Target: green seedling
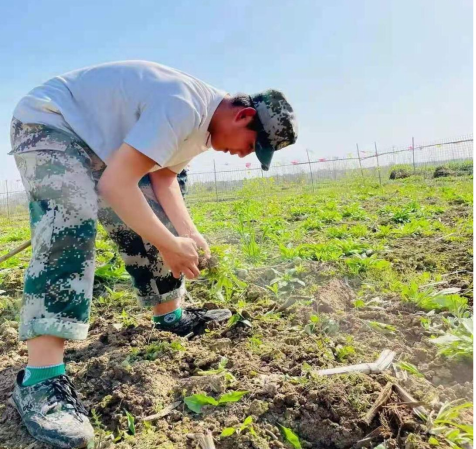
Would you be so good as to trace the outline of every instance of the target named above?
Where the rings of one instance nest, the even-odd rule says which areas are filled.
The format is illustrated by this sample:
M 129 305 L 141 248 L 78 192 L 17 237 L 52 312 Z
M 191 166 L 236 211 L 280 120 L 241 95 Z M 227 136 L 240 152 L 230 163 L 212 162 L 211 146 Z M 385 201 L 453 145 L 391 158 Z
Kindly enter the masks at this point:
M 440 440 L 445 441 L 452 449 L 460 449 L 473 446 L 473 426 L 460 423 L 460 413 L 464 410 L 473 408 L 473 404 L 468 402 L 458 405 L 456 400 L 443 405 L 435 418 L 428 416 L 424 417 L 431 436 L 429 440 L 430 445 L 440 446 Z
M 243 317 L 241 313 L 237 312 L 231 316 L 228 322 L 228 327 L 232 327 L 238 324 L 239 323 L 243 325 L 244 326 L 251 328 L 252 326 L 251 322 Z
M 109 262 L 95 270 L 95 278 L 103 281 L 104 282 L 109 282 L 126 281 L 130 279 L 129 275 L 125 269 L 124 265 L 118 259 L 116 255 L 109 261 Z
M 128 328 L 131 327 L 135 327 L 137 326 L 137 322 L 136 318 L 130 315 L 129 314 L 125 309 L 123 309 L 119 318 L 124 327 Z
M 236 433 L 240 434 L 246 430 L 252 435 L 256 435 L 256 433 L 253 426 L 253 420 L 252 416 L 248 416 L 240 426 L 224 428 L 220 436 L 223 437 L 228 437 Z
M 337 360 L 340 362 L 344 361 L 349 357 L 355 354 L 355 349 L 353 346 L 349 345 L 344 346 L 338 345 L 335 350 Z
M 392 325 L 375 321 L 367 321 L 367 324 L 372 328 L 382 332 L 387 333 L 393 334 L 396 330 L 396 327 Z
M 290 443 L 294 449 L 302 449 L 302 447 L 299 438 L 291 429 L 278 424 L 281 431 L 286 442 Z
M 236 379 L 233 375 L 232 373 L 227 370 L 226 369 L 226 365 L 228 364 L 228 360 L 226 357 L 222 357 L 218 365 L 218 368 L 213 370 L 205 370 L 207 371 L 201 370 L 197 371 L 197 375 L 203 376 L 212 375 L 218 375 L 223 374 L 225 378 L 227 385 L 231 385 L 235 383 L 236 383 Z
M 131 435 L 135 435 L 136 431 L 135 426 L 135 419 L 133 415 L 131 414 L 126 410 L 123 411 L 125 412 L 127 419 L 128 431 Z
M 310 335 L 314 334 L 323 333 L 328 335 L 332 335 L 337 333 L 339 329 L 339 324 L 334 320 L 324 315 L 320 316 L 316 315 L 310 315 L 310 323 L 306 324 L 303 329 L 306 333 Z
M 397 365 L 400 369 L 404 370 L 418 377 L 424 378 L 424 375 L 420 372 L 416 366 L 408 362 L 400 361 Z
M 444 335 L 437 338 L 430 339 L 429 341 L 439 347 L 439 354 L 447 357 L 451 359 L 472 360 L 473 356 L 473 317 L 469 318 L 463 318 L 455 322 L 447 321 L 452 327 Z
M 202 407 L 206 405 L 219 406 L 223 405 L 227 403 L 237 402 L 245 395 L 249 393 L 249 391 L 233 391 L 235 392 L 230 392 L 223 395 L 217 400 L 212 397 L 205 394 L 196 394 L 184 398 L 185 403 L 189 409 L 198 414 L 201 413 Z

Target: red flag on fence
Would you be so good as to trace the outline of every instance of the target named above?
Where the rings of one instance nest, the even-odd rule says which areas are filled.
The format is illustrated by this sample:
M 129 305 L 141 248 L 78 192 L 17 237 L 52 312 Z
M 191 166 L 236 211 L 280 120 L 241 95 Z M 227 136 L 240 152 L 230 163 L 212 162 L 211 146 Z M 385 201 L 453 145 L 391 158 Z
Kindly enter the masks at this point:
M 327 160 L 325 158 L 321 158 L 317 161 L 321 162 L 325 162 Z
M 298 160 L 294 160 L 290 162 L 292 163 L 291 164 L 295 165 L 299 164 L 299 161 Z
M 245 164 L 246 168 L 250 168 L 252 164 L 249 162 Z

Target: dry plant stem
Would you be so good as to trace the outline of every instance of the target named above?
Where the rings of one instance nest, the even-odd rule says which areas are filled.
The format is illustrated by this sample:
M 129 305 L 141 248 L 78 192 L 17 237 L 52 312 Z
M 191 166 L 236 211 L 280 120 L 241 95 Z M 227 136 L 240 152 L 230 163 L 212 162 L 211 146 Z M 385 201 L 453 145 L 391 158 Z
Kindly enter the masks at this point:
M 419 417 L 424 420 L 425 418 L 423 417 L 428 416 L 428 412 L 427 411 L 424 407 L 420 406 L 415 406 L 411 405 L 419 402 L 415 399 L 407 392 L 400 386 L 396 384 L 394 384 L 394 388 L 396 392 L 402 401 L 408 405 L 411 406 L 415 414 Z
M 377 399 L 365 416 L 363 422 L 369 426 L 383 405 L 387 403 L 392 393 L 392 388 L 393 384 L 389 381 L 381 391 Z
M 164 409 L 157 413 L 143 418 L 142 421 L 151 421 L 153 420 L 162 418 L 168 415 L 182 403 L 182 401 L 176 401 L 168 406 L 164 408 Z
M 383 430 L 383 426 L 380 426 L 367 435 L 362 439 L 356 442 L 354 446 L 352 446 L 356 449 L 362 448 L 363 447 L 367 447 L 371 441 L 380 436 Z
M 325 375 L 344 374 L 354 372 L 358 372 L 366 374 L 376 373 L 380 373 L 386 369 L 390 366 L 396 354 L 393 351 L 386 349 L 380 355 L 376 362 L 372 363 L 367 363 L 355 365 L 341 367 L 321 370 L 317 371 L 317 375 Z
M 18 247 L 11 251 L 5 255 L 0 257 L 0 263 L 4 262 L 5 261 L 22 251 L 27 248 L 31 245 L 31 240 L 29 240 Z

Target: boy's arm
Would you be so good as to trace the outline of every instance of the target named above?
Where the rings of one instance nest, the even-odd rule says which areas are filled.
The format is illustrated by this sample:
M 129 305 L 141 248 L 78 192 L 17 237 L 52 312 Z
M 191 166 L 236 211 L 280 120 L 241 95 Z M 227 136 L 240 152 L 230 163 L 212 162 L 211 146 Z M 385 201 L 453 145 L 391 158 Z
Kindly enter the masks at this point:
M 206 256 L 210 256 L 210 251 L 207 242 L 201 235 L 194 224 L 190 216 L 182 196 L 177 178 L 177 174 L 168 168 L 164 168 L 157 171 L 150 173 L 150 176 L 154 192 L 159 202 L 180 236 L 190 237 L 197 243 L 198 247 L 203 249 Z
M 98 190 L 101 195 L 110 205 L 124 222 L 128 226 L 159 249 L 164 260 L 176 278 L 182 273 L 189 278 L 193 278 L 199 275 L 198 265 L 198 254 L 196 250 L 196 244 L 192 239 L 174 236 L 164 225 L 154 213 L 138 186 L 139 180 L 156 165 L 154 161 L 124 142 L 118 150 L 114 152 L 98 184 Z

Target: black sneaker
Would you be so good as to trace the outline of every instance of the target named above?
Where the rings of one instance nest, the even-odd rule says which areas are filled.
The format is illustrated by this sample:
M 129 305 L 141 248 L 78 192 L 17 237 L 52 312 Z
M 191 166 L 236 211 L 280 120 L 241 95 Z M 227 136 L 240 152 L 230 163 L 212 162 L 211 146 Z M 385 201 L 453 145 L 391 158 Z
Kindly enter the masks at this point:
M 158 324 L 155 324 L 155 328 L 163 331 L 168 331 L 176 334 L 180 336 L 187 336 L 191 334 L 195 335 L 199 335 L 204 333 L 209 322 L 218 323 L 225 323 L 232 315 L 231 311 L 227 309 L 219 309 L 209 310 L 201 308 L 188 308 L 183 310 L 181 319 L 173 324 L 168 326 L 162 326 Z
M 94 431 L 87 417 L 88 413 L 79 399 L 72 383 L 68 376 L 62 375 L 40 382 L 31 386 L 23 386 L 22 383 L 25 371 L 21 370 L 17 376 L 12 397 L 13 402 L 19 413 L 29 433 L 36 439 L 59 448 L 81 448 L 87 446 L 94 438 Z

